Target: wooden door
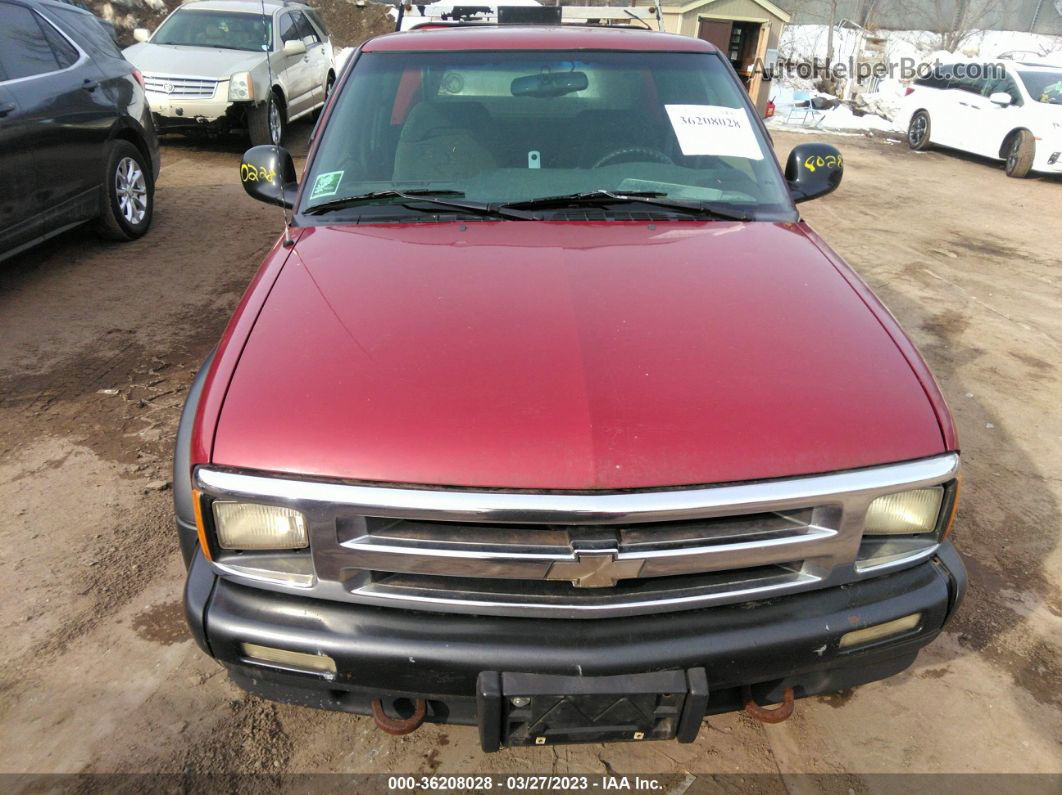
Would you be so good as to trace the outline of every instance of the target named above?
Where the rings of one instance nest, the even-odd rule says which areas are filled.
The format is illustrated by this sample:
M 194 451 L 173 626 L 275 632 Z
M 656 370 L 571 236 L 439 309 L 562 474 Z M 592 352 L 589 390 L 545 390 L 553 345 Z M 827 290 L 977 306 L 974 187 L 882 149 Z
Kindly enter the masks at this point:
M 758 69 L 747 78 L 747 88 L 753 102 L 762 116 L 765 111 L 768 94 L 768 84 L 764 84 L 762 72 Z M 770 30 L 769 24 L 763 24 L 760 28 L 752 62 L 759 67 L 763 67 L 766 53 Z
M 698 38 L 713 44 L 723 53 L 724 57 L 728 57 L 730 41 L 733 23 L 728 21 L 700 19 L 699 23 Z

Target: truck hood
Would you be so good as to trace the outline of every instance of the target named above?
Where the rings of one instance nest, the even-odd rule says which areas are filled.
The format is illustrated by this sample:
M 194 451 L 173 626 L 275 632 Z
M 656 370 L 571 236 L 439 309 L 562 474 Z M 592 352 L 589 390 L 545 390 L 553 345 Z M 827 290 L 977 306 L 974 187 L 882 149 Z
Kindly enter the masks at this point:
M 601 223 L 469 222 L 307 228 L 270 291 L 236 366 L 216 425 L 212 460 L 217 465 L 364 481 L 532 489 L 625 489 L 739 481 L 849 469 L 943 453 L 943 433 L 922 384 L 878 317 L 799 225 L 760 223 Z
M 256 52 L 214 48 L 171 45 L 158 45 L 147 42 L 136 44 L 124 50 L 125 57 L 137 68 L 146 73 L 176 76 L 202 77 L 217 80 L 227 80 L 235 72 L 248 71 L 263 63 L 266 55 Z

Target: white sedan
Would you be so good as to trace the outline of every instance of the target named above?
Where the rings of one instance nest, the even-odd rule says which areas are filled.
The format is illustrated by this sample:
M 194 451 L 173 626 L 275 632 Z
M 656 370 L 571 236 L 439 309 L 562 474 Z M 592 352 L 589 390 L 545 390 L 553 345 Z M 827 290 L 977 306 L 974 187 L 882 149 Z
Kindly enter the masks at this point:
M 907 131 L 908 142 L 912 149 L 921 150 L 938 145 L 1004 161 L 1006 173 L 1012 177 L 1025 177 L 1031 172 L 1062 174 L 1062 68 L 1030 63 L 997 60 L 982 62 L 965 61 L 941 65 L 929 75 L 916 79 L 904 98 L 896 124 Z

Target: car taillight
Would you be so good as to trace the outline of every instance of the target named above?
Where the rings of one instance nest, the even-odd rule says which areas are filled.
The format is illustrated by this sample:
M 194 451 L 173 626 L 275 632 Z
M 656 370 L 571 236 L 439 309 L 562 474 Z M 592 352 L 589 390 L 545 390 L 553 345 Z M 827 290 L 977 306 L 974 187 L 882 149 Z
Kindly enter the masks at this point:
M 769 100 L 766 106 L 765 114 L 764 118 L 766 119 L 770 118 L 774 116 L 776 111 L 775 103 Z
M 908 96 L 913 93 L 915 89 L 914 88 L 913 86 L 908 86 L 905 91 L 905 96 Z
M 132 71 L 132 74 L 137 82 L 144 88 L 145 86 L 145 82 L 142 74 L 139 69 L 134 68 Z

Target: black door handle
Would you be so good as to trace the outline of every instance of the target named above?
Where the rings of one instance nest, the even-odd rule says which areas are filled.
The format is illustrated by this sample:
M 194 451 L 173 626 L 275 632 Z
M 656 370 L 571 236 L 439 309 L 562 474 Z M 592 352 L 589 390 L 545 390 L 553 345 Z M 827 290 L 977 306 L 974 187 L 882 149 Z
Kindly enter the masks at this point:
M 12 103 L 5 103 L 0 105 L 0 118 L 5 117 L 10 113 L 15 110 L 16 106 Z
M 91 92 L 95 90 L 99 85 L 98 81 L 93 80 L 87 77 L 83 82 L 82 87 L 85 90 Z

